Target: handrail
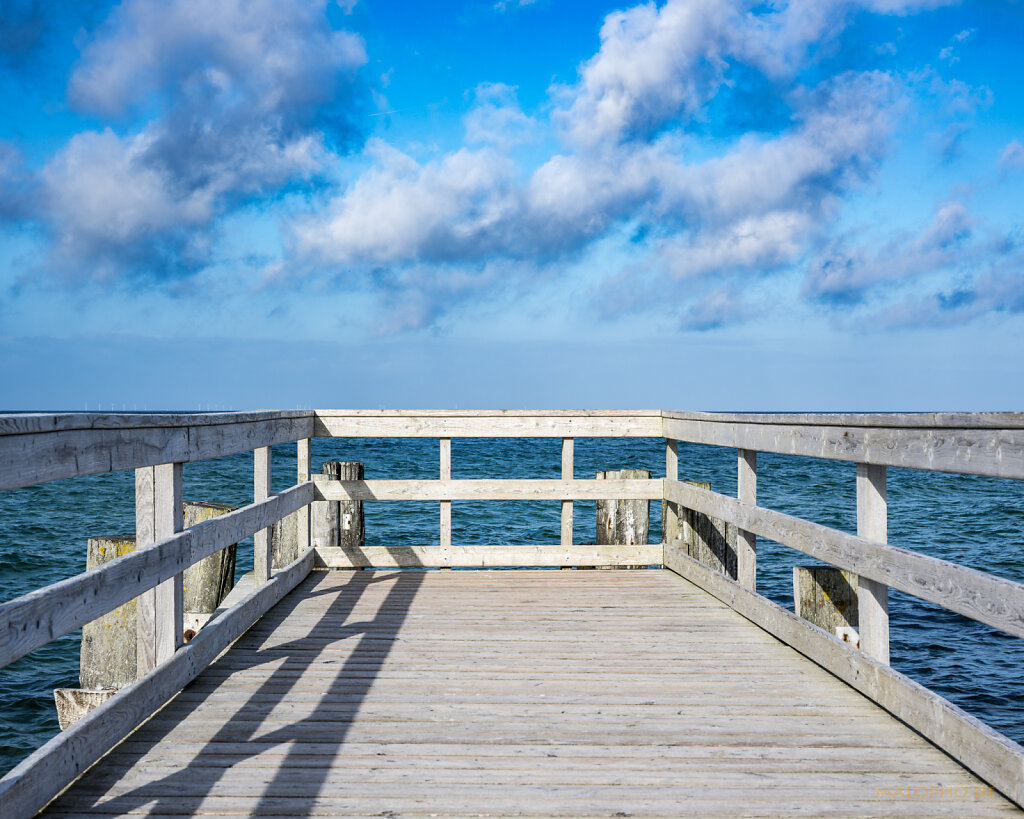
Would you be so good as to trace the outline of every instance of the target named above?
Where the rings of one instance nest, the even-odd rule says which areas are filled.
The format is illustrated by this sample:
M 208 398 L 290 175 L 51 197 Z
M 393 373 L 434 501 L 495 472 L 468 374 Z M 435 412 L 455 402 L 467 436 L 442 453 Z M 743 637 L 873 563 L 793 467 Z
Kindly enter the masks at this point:
M 174 463 L 194 462 L 278 444 L 310 438 L 313 432 L 312 412 L 265 412 L 232 414 L 110 416 L 106 415 L 18 415 L 0 416 L 0 490 L 17 488 L 59 479 Z M 120 418 L 130 419 L 121 425 Z
M 194 563 L 268 526 L 313 501 L 313 483 L 308 482 L 290 488 L 261 502 L 252 504 L 204 522 L 78 575 L 50 585 L 0 605 L 0 667 L 78 628 L 136 597 L 143 592 L 180 573 Z
M 876 581 L 1018 637 L 1024 638 L 1024 584 L 1002 578 L 948 561 L 860 537 L 773 510 L 744 503 L 736 499 L 678 481 L 665 481 L 665 498 L 685 507 L 715 517 L 832 565 Z

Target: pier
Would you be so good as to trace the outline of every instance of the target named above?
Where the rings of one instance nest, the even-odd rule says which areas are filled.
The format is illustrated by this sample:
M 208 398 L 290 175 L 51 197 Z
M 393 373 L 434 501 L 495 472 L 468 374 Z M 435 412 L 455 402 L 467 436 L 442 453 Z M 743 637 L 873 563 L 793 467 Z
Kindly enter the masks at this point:
M 136 551 L 0 606 L 0 667 L 136 598 L 140 677 L 31 755 L 0 781 L 0 815 L 431 816 L 701 817 L 838 816 L 1024 816 L 1024 749 L 889 665 L 888 589 L 894 589 L 1024 638 L 1024 585 L 888 543 L 886 468 L 895 467 L 1024 479 L 1024 414 L 787 415 L 622 411 L 323 411 L 170 415 L 0 415 L 0 490 L 118 470 L 135 470 Z M 843 532 L 757 505 L 757 455 L 762 451 L 856 463 L 857 534 Z M 757 593 L 757 537 L 776 542 L 856 577 L 857 646 Z M 310 504 L 319 501 L 436 501 L 441 541 L 417 546 L 322 546 L 310 534 Z M 310 441 L 316 437 L 440 439 L 437 480 L 340 480 L 311 474 Z M 560 500 L 561 542 L 525 546 L 452 544 L 451 501 Z M 452 479 L 451 438 L 560 438 L 561 479 Z M 253 503 L 182 530 L 182 469 L 190 462 L 253 451 Z M 193 639 L 184 642 L 181 576 L 188 566 L 253 534 L 253 571 Z M 573 542 L 573 500 L 644 500 L 664 503 L 663 542 L 596 545 Z M 574 440 L 587 437 L 645 437 L 665 440 L 665 478 L 577 480 L 573 466 Z M 678 441 L 734 449 L 738 491 L 735 498 L 679 480 Z M 688 521 L 695 513 L 732 528 L 730 562 L 712 565 L 687 549 Z M 269 530 L 276 521 L 298 514 L 299 557 L 279 570 L 271 567 Z M 271 446 L 295 451 L 295 484 L 271 493 Z

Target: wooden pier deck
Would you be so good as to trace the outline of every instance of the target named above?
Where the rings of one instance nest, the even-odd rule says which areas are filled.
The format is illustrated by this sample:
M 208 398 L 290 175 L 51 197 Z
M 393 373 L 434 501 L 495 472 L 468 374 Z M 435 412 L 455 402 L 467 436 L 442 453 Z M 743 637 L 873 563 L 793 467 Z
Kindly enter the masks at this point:
M 120 815 L 433 816 L 709 817 L 1024 816 L 1020 810 L 886 711 L 707 593 L 671 571 L 314 571 L 197 678 L 51 804 L 44 816 Z

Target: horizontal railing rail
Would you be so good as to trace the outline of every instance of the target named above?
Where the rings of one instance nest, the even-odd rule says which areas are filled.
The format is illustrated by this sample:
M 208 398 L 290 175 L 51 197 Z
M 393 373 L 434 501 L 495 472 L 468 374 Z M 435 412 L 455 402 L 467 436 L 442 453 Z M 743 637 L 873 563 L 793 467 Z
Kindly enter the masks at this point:
M 863 578 L 876 581 L 1018 637 L 1024 637 L 1024 584 L 1001 578 L 951 562 L 864 538 L 776 511 L 744 503 L 736 499 L 678 481 L 665 481 L 665 499 L 698 512 L 718 518 L 757 535 L 801 552 L 837 568 L 850 571 Z
M 109 416 L 82 414 L 52 416 L 54 429 L 47 429 L 46 416 L 0 416 L 0 490 L 18 488 L 54 480 L 173 463 L 195 462 L 312 437 L 314 422 L 312 412 L 268 412 L 231 414 Z
M 131 600 L 160 583 L 179 574 L 196 562 L 271 525 L 313 501 L 313 484 L 308 482 L 291 488 L 269 498 L 203 522 L 81 574 L 45 587 L 0 605 L 0 667 L 76 629 Z
M 664 490 L 662 479 L 606 480 L 511 479 L 405 480 L 337 481 L 313 476 L 317 500 L 350 501 L 442 501 L 465 500 L 571 500 L 662 499 Z

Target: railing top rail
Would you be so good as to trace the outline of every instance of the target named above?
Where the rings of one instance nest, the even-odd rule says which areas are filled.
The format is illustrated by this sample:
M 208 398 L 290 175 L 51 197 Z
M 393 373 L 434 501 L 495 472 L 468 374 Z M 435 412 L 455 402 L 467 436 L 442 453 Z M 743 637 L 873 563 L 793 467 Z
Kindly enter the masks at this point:
M 673 411 L 663 411 L 662 416 L 667 419 L 689 421 L 797 426 L 825 426 L 936 429 L 1024 429 L 1024 412 L 946 412 L 890 413 L 728 413 Z
M 619 409 L 484 409 L 479 410 L 439 409 L 414 410 L 408 409 L 316 409 L 315 415 L 322 417 L 406 418 L 411 417 L 448 418 L 484 418 L 505 417 L 514 418 L 547 417 L 613 418 L 622 417 L 661 417 L 662 410 L 642 409 L 631 410 Z
M 312 410 L 262 410 L 260 411 L 176 413 L 156 412 L 93 413 L 81 412 L 0 414 L 0 435 L 11 435 L 80 430 L 194 427 L 313 417 Z

